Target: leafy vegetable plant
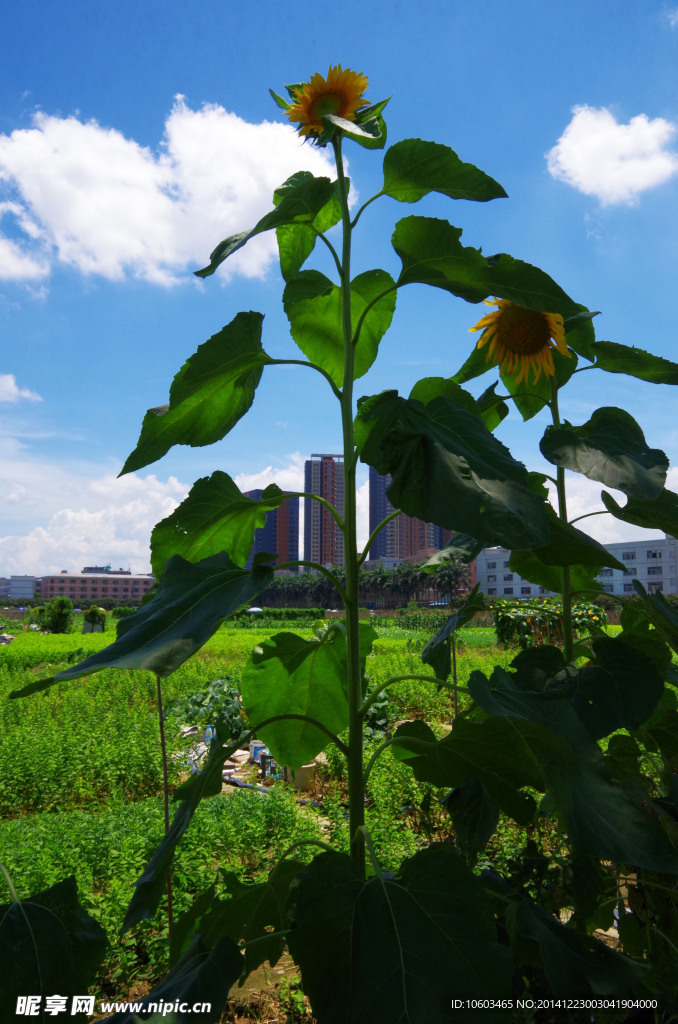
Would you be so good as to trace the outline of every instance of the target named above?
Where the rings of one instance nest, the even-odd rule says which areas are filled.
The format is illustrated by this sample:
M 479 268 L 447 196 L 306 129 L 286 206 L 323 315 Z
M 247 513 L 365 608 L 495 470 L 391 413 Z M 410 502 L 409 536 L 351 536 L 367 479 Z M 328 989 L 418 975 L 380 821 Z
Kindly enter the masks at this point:
M 609 371 L 660 384 L 678 384 L 678 365 L 635 348 L 596 339 L 590 311 L 539 268 L 504 253 L 491 256 L 461 242 L 462 230 L 445 220 L 409 214 L 396 222 L 391 240 L 399 269 L 352 272 L 353 241 L 375 202 L 413 204 L 433 192 L 455 201 L 488 202 L 506 196 L 501 185 L 446 146 L 411 137 L 384 151 L 382 187 L 352 212 L 341 149 L 348 142 L 378 153 L 386 147 L 385 103 L 364 100 L 365 77 L 339 67 L 273 98 L 311 144 L 332 148 L 336 180 L 299 172 L 281 184 L 271 209 L 251 230 L 220 241 L 199 276 L 206 277 L 261 232 L 276 231 L 284 287 L 283 304 L 301 359 L 278 359 L 262 346 L 263 314 L 242 311 L 190 355 L 170 385 L 169 403 L 149 409 L 123 473 L 146 467 L 178 444 L 204 446 L 222 439 L 249 410 L 262 375 L 289 361 L 307 368 L 334 403 L 343 438 L 344 512 L 322 503 L 344 534 L 345 578 L 316 563 L 296 562 L 328 578 L 345 607 L 345 620 L 331 622 L 310 640 L 282 630 L 256 646 L 242 675 L 241 692 L 251 732 L 266 741 L 276 760 L 296 769 L 332 743 L 344 758 L 348 793 L 348 849 L 334 849 L 314 839 L 319 853 L 306 865 L 288 848 L 265 881 L 248 886 L 234 880 L 227 900 L 207 891 L 177 924 L 172 945 L 173 968 L 156 992 L 171 1001 L 206 986 L 216 1020 L 230 987 L 264 962 L 275 964 L 286 944 L 300 969 L 303 988 L 319 1024 L 478 1022 L 492 1007 L 492 1021 L 537 1019 L 518 1002 L 539 997 L 600 1000 L 607 1020 L 624 1020 L 638 999 L 659 1008 L 678 1005 L 675 959 L 678 942 L 678 719 L 672 652 L 678 651 L 678 618 L 657 592 L 624 613 L 619 637 L 598 636 L 582 651 L 574 640 L 573 599 L 596 593 L 601 567 L 624 567 L 568 520 L 565 471 L 575 471 L 627 495 L 625 506 L 603 491 L 607 511 L 624 522 L 676 532 L 678 496 L 665 488 L 667 457 L 649 445 L 628 411 L 604 407 L 579 426 L 561 418 L 560 392 L 578 372 Z M 367 692 L 365 668 L 376 634 L 358 615 L 359 573 L 373 538 L 359 552 L 356 535 L 356 466 L 359 460 L 390 476 L 389 499 L 406 513 L 456 532 L 428 569 L 457 557 L 468 562 L 487 544 L 511 549 L 510 569 L 562 597 L 562 645 L 522 650 L 509 667 L 473 673 L 465 689 L 471 701 L 441 740 L 424 721 L 406 722 L 364 757 L 364 722 L 394 678 Z M 26 686 L 17 696 L 109 667 L 145 669 L 164 679 L 204 644 L 222 621 L 265 589 L 280 566 L 264 553 L 244 568 L 255 530 L 287 497 L 273 484 L 257 500 L 244 497 L 226 471 L 200 479 L 180 507 L 152 531 L 152 564 L 159 583 L 154 597 L 118 624 L 116 642 L 55 676 Z M 426 284 L 473 305 L 485 301 L 495 308 L 478 321 L 479 342 L 454 376 L 418 380 L 407 397 L 391 390 L 356 399 L 356 381 L 372 367 L 395 312 L 397 293 L 411 284 Z M 447 789 L 456 842 L 430 842 L 392 872 L 384 871 L 365 823 L 365 794 L 373 767 L 387 749 L 422 782 Z M 201 801 L 221 791 L 221 767 L 235 747 L 219 727 L 203 770 L 179 788 L 174 819 L 140 879 L 126 916 L 125 929 L 157 912 L 174 852 Z M 552 826 L 554 863 L 568 865 L 568 896 L 541 898 L 537 880 L 551 875 L 477 867 L 502 814 L 522 827 L 546 817 Z M 558 511 L 547 502 L 546 475 L 529 472 L 494 435 L 512 402 L 526 421 L 544 410 L 550 417 L 540 449 L 553 468 Z M 454 634 L 479 606 L 475 595 L 436 634 L 423 652 L 430 686 L 451 687 Z M 462 386 L 496 366 L 501 378 L 476 399 Z M 305 267 L 318 242 L 329 253 L 335 278 Z M 609 948 L 593 934 L 612 925 L 618 910 L 618 948 Z M 596 1009 L 566 1011 L 565 1020 L 590 1019 Z

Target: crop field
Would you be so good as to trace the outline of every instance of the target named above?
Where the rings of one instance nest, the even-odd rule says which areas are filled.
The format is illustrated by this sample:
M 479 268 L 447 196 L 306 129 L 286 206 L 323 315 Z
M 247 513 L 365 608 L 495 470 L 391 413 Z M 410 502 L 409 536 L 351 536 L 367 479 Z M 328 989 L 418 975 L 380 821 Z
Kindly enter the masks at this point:
M 135 882 L 163 834 L 162 776 L 155 676 L 141 671 L 106 670 L 15 701 L 7 699 L 10 692 L 54 673 L 111 643 L 113 631 L 102 634 L 44 635 L 22 631 L 0 654 L 0 856 L 21 899 L 74 873 L 82 906 L 106 929 L 111 946 L 96 983 L 100 999 L 135 990 L 141 991 L 167 971 L 167 935 L 164 906 L 155 920 L 142 922 L 120 939 L 119 932 Z M 217 879 L 217 892 L 223 890 L 223 872 L 233 872 L 244 881 L 258 880 L 285 849 L 300 839 L 315 838 L 348 847 L 342 755 L 332 746 L 308 801 L 279 781 L 268 793 L 225 787 L 221 795 L 202 802 L 173 864 L 174 917 L 191 907 L 193 897 Z M 439 804 L 440 793 L 422 784 L 387 752 L 379 761 L 370 778 L 366 819 L 385 869 L 392 869 L 436 834 L 441 839 L 449 830 L 449 817 Z M 230 676 L 236 681 L 251 651 L 271 630 L 235 628 L 222 627 L 197 655 L 162 683 L 163 706 L 203 692 L 211 681 Z M 397 675 L 434 675 L 419 656 L 431 633 L 394 626 L 381 630 L 366 664 L 371 686 Z M 421 680 L 406 680 L 392 686 L 380 712 L 382 729 L 401 719 L 420 718 L 442 728 L 453 717 L 452 693 Z M 473 669 L 489 672 L 495 663 L 509 664 L 514 652 L 499 652 L 492 629 L 461 630 L 458 660 L 459 708 L 465 705 L 464 687 Z M 188 772 L 186 741 L 181 741 L 178 718 L 168 715 L 166 725 L 171 789 L 176 787 Z M 307 638 L 313 634 L 308 630 L 294 630 Z

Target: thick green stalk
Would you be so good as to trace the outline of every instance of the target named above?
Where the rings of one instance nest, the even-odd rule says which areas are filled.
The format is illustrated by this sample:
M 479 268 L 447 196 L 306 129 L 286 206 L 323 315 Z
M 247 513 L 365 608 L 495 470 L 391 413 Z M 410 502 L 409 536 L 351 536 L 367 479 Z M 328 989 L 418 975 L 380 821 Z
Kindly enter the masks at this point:
M 573 661 L 573 648 L 574 644 L 572 620 L 572 589 L 570 567 L 565 565 L 562 569 L 563 637 L 563 653 L 567 665 Z M 556 480 L 558 503 L 558 515 L 564 523 L 568 523 L 565 482 L 565 470 L 561 467 L 557 467 Z M 558 403 L 558 388 L 553 376 L 550 380 L 551 397 L 550 404 L 553 423 L 557 428 L 561 424 Z
M 350 270 L 351 242 L 351 225 L 341 151 L 341 138 L 338 133 L 333 139 L 342 211 L 343 236 L 341 270 L 342 324 L 344 344 L 344 375 L 341 400 L 344 468 L 344 546 L 346 573 L 347 679 L 349 705 L 349 751 L 348 755 L 349 825 L 351 840 L 351 855 L 360 872 L 364 874 L 365 852 L 361 829 L 364 825 L 363 752 L 362 681 L 359 642 L 359 569 L 357 548 L 355 451 L 353 429 L 353 399 L 354 343 L 351 317 Z

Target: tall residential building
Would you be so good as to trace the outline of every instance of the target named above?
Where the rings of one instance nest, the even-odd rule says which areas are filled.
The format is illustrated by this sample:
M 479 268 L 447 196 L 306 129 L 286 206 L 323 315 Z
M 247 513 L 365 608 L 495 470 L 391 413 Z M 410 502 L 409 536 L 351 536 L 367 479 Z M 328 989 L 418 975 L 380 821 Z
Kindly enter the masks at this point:
M 286 498 L 277 509 L 270 510 L 266 515 L 266 521 L 264 526 L 255 530 L 253 544 L 245 568 L 251 568 L 254 557 L 257 553 L 264 552 L 276 555 L 276 564 L 299 560 L 299 498 L 295 496 Z M 255 489 L 243 493 L 246 497 L 257 500 L 261 498 L 263 490 Z
M 326 566 L 344 566 L 345 562 L 343 534 L 336 523 L 330 511 L 317 501 L 307 497 L 304 501 L 304 558 Z M 323 498 L 343 516 L 344 512 L 344 469 L 342 456 L 327 454 L 312 454 L 310 459 L 305 462 L 305 491 Z
M 369 560 L 399 558 L 415 558 L 419 553 L 442 548 L 450 537 L 452 531 L 425 522 L 420 519 L 401 513 L 381 530 L 370 547 Z M 382 476 L 371 466 L 369 472 L 369 529 L 371 535 L 382 520 L 395 511 L 386 494 L 387 488 L 391 481 L 391 475 Z

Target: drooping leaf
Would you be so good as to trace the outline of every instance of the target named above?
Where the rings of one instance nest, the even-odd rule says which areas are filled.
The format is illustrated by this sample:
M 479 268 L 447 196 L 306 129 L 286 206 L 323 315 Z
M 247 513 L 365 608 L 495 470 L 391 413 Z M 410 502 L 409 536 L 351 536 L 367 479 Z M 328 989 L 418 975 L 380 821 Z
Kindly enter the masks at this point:
M 267 586 L 273 578 L 273 570 L 268 566 L 255 563 L 250 571 L 234 564 L 222 553 L 192 564 L 176 554 L 166 564 L 154 598 L 132 615 L 119 620 L 116 641 L 108 647 L 51 677 L 33 682 L 10 695 L 14 697 L 22 697 L 60 682 L 111 667 L 147 670 L 164 677 L 172 673 L 210 638 L 221 622 Z
M 582 753 L 579 773 L 554 773 L 551 779 L 551 792 L 554 798 L 560 820 L 572 843 L 580 853 L 618 864 L 630 865 L 678 876 L 678 850 L 657 820 L 659 816 L 652 806 L 652 802 L 641 798 L 635 789 L 609 779 L 598 746 L 592 746 Z
M 318 214 L 332 198 L 336 186 L 329 178 L 304 175 L 295 179 L 288 179 L 285 195 L 274 210 L 268 213 L 249 231 L 240 232 L 225 239 L 212 251 L 208 266 L 195 272 L 196 276 L 205 278 L 213 274 L 220 264 L 228 257 L 241 248 L 253 237 L 263 232 L 289 224 L 312 224 Z
M 446 221 L 430 218 L 411 216 L 398 221 L 392 240 L 394 247 L 403 264 L 397 284 L 423 283 L 444 289 L 475 304 L 490 296 L 501 297 L 531 309 L 570 316 L 580 311 L 580 307 L 544 272 L 538 268 L 505 254 L 501 254 L 487 258 L 477 249 L 462 246 L 460 241 L 461 229 L 455 228 Z
M 451 999 L 505 997 L 510 990 L 511 965 L 507 952 L 497 941 L 493 915 L 480 882 L 449 845 L 434 844 L 407 861 L 394 878 L 378 877 L 364 883 L 348 857 L 338 853 L 322 853 L 304 872 L 293 891 L 291 909 L 295 926 L 288 937 L 291 954 L 301 970 L 304 990 L 308 995 L 318 1024 L 420 1024 L 442 1024 L 450 1019 Z M 474 1020 L 472 1012 L 461 1008 L 453 1015 L 462 1024 Z
M 223 438 L 249 409 L 264 366 L 272 362 L 261 346 L 262 315 L 254 312 L 241 312 L 223 329 L 198 348 L 176 375 L 171 385 L 169 404 L 148 411 L 144 418 L 137 447 L 128 457 L 121 474 L 132 472 L 160 458 L 175 444 L 204 446 Z
M 545 501 L 526 486 L 527 474 L 523 466 L 512 458 L 507 450 L 486 428 L 480 416 L 469 415 L 469 409 L 445 397 L 434 398 L 426 407 L 416 400 L 400 398 L 396 392 L 384 392 L 360 403 L 355 426 L 355 439 L 361 459 L 383 474 L 392 474 L 387 496 L 393 505 L 409 515 L 440 526 L 467 532 L 486 545 L 500 544 L 514 549 L 547 545 L 549 537 L 549 524 Z
M 637 963 L 609 948 L 603 943 L 587 935 L 583 935 L 562 924 L 533 901 L 523 897 L 508 907 L 505 915 L 512 947 L 521 945 L 527 940 L 532 942 L 542 962 L 551 996 L 567 1000 L 575 990 L 583 997 L 624 995 L 647 974 L 647 966 Z
M 282 955 L 285 945 L 284 934 L 289 926 L 286 909 L 291 885 L 306 866 L 300 862 L 288 858 L 277 863 L 265 882 L 252 885 L 238 884 L 230 899 L 215 901 L 210 909 L 199 921 L 199 932 L 205 942 L 212 948 L 222 937 L 245 941 L 245 973 L 249 974 L 267 961 L 272 968 Z
M 595 366 L 612 373 L 623 373 L 648 382 L 672 385 L 678 384 L 678 364 L 662 357 L 657 356 L 638 348 L 608 341 L 599 341 L 594 344 Z
M 15 1020 L 18 996 L 39 995 L 43 1006 L 43 998 L 57 993 L 68 997 L 86 992 L 105 954 L 108 943 L 104 929 L 79 905 L 75 876 L 70 876 L 47 889 L 20 901 L 15 900 L 0 907 L 0 1018 L 6 1021 Z M 40 1012 L 40 1024 L 51 1018 Z
M 580 312 L 565 318 L 564 323 L 567 345 L 577 353 L 590 361 L 594 360 L 595 331 L 593 325 L 593 318 L 601 314 L 597 311 L 588 311 L 585 306 L 580 306 Z
M 250 721 L 261 721 L 277 715 L 290 714 L 306 715 L 323 724 L 335 734 L 342 732 L 348 725 L 347 681 L 340 649 L 345 646 L 345 638 L 335 633 L 326 633 L 322 639 L 305 640 L 293 633 L 277 633 L 256 647 L 242 673 L 241 688 L 244 709 Z M 311 761 L 328 743 L 327 734 L 308 722 L 286 720 L 270 724 L 259 731 L 277 762 L 294 770 Z
M 446 146 L 414 138 L 403 140 L 390 147 L 385 154 L 383 163 L 384 179 L 382 193 L 402 202 L 414 203 L 434 190 L 453 199 L 464 199 L 482 202 L 507 196 L 506 192 L 497 182 L 473 165 L 462 161 L 454 151 Z
M 153 1024 L 159 1024 L 163 1021 L 173 1024 L 195 1024 L 196 1018 L 205 1024 L 211 1024 L 220 1020 L 230 990 L 242 973 L 243 957 L 235 943 L 229 939 L 221 939 L 212 950 L 206 947 L 197 935 L 191 947 L 153 990 L 135 1002 L 144 1008 L 140 1017 L 134 1009 L 121 1011 L 106 1019 L 102 1024 L 137 1024 L 141 1020 Z M 196 1004 L 206 1007 L 202 1012 L 194 1011 Z M 166 1005 L 171 1008 L 171 1017 L 164 1012 Z M 147 1009 L 155 1003 L 156 1010 Z
M 577 428 L 568 423 L 548 427 L 540 444 L 541 452 L 547 460 L 557 466 L 571 470 L 632 496 L 653 500 L 659 497 L 664 487 L 669 462 L 664 452 L 648 447 L 641 429 L 633 417 L 623 409 L 604 407 L 596 410 L 588 422 Z
M 532 817 L 536 806 L 531 797 L 520 791 L 524 786 L 543 789 L 543 778 L 536 760 L 525 740 L 506 719 L 496 716 L 479 723 L 458 717 L 450 734 L 438 741 L 428 726 L 419 721 L 403 723 L 396 731 L 392 752 L 396 758 L 407 761 L 417 779 L 442 787 L 459 787 L 474 779 L 480 783 L 491 801 L 507 814 L 525 825 Z
M 259 500 L 245 497 L 229 475 L 217 470 L 212 476 L 199 479 L 193 486 L 187 497 L 170 516 L 162 520 L 154 527 L 151 537 L 151 561 L 154 574 L 158 579 L 170 555 L 177 554 L 193 562 L 224 551 L 236 565 L 244 565 L 251 551 L 255 530 L 265 525 L 267 511 L 279 508 L 285 498 L 284 493 L 274 484 L 267 486 Z
M 450 561 L 458 559 L 466 563 L 472 562 L 483 549 L 484 543 L 465 533 L 455 533 L 443 548 L 424 562 L 421 567 L 425 571 L 434 571 L 440 565 Z
M 319 271 L 302 271 L 286 285 L 283 297 L 284 308 L 290 322 L 290 329 L 295 342 L 311 362 L 321 365 L 339 388 L 343 385 L 344 369 L 344 342 L 342 326 L 341 290 Z M 394 282 L 384 270 L 372 270 L 359 275 L 351 282 L 351 318 L 354 337 L 360 323 L 360 331 L 355 347 L 354 380 L 365 374 L 376 358 L 379 342 L 390 326 L 395 308 L 396 294 Z
M 561 567 L 545 563 L 538 555 L 536 551 L 512 551 L 509 561 L 509 569 L 531 583 L 535 584 L 552 593 L 561 593 L 563 585 Z M 569 565 L 571 590 L 576 594 L 594 595 L 600 592 L 601 586 L 595 570 L 579 564 Z
M 463 785 L 452 790 L 442 802 L 452 817 L 455 833 L 455 840 L 463 854 L 473 862 L 484 849 L 498 824 L 499 810 L 482 785 L 477 779 L 473 778 Z
M 478 407 L 488 430 L 492 431 L 509 415 L 509 408 L 505 401 L 498 399 L 495 393 L 498 382 L 495 382 L 487 388 L 477 400 Z
M 339 199 L 339 184 L 335 182 L 333 195 L 315 215 L 311 222 L 297 222 L 285 224 L 276 227 L 276 236 L 278 245 L 281 271 L 284 280 L 289 281 L 296 275 L 312 252 L 319 232 L 324 233 L 341 220 L 341 207 Z M 313 178 L 311 172 L 301 171 L 293 175 L 275 191 L 273 198 L 274 203 L 277 207 L 283 199 L 302 183 Z
M 476 586 L 457 612 L 449 616 L 445 625 L 435 633 L 422 650 L 421 655 L 422 662 L 429 665 L 433 668 L 438 679 L 447 679 L 451 671 L 450 658 L 450 649 L 451 639 L 456 630 L 472 619 L 477 612 L 484 610 L 484 597 L 479 591 L 479 585 Z
M 175 800 L 180 801 L 169 827 L 140 877 L 135 883 L 135 891 L 128 907 L 122 929 L 123 933 L 144 919 L 154 916 L 166 891 L 167 877 L 177 844 L 189 827 L 196 809 L 202 799 L 217 795 L 221 792 L 223 764 L 240 746 L 239 741 L 230 747 L 221 747 L 215 743 L 211 744 L 206 762 L 200 771 L 192 775 L 174 794 Z
M 597 739 L 623 728 L 634 731 L 650 717 L 663 692 L 664 686 L 663 680 L 654 663 L 644 654 L 618 638 L 603 637 L 594 640 L 592 645 L 596 663 L 579 669 L 573 696 L 573 706 L 592 736 Z
M 509 568 L 529 581 L 556 593 L 562 591 L 562 567 L 569 566 L 571 586 L 574 591 L 596 593 L 602 588 L 596 578 L 601 568 L 605 566 L 623 570 L 624 566 L 601 544 L 575 527 L 561 520 L 549 504 L 546 511 L 550 522 L 550 540 L 548 545 L 527 551 L 512 551 L 509 561 Z
M 678 614 L 668 603 L 661 592 L 656 591 L 648 595 L 640 581 L 634 580 L 633 585 L 636 592 L 642 599 L 642 609 L 643 613 L 674 652 L 678 653 Z
M 328 139 L 338 130 L 345 136 L 368 148 L 381 149 L 385 144 L 385 135 L 382 131 L 383 119 L 375 117 L 358 122 L 348 120 L 338 115 L 326 114 L 321 116 L 325 130 L 324 134 Z
M 630 496 L 625 506 L 620 506 L 614 498 L 607 491 L 602 491 L 601 498 L 607 510 L 615 517 L 625 522 L 647 529 L 658 529 L 672 536 L 678 536 L 678 494 L 665 488 L 657 499 L 651 500 Z

